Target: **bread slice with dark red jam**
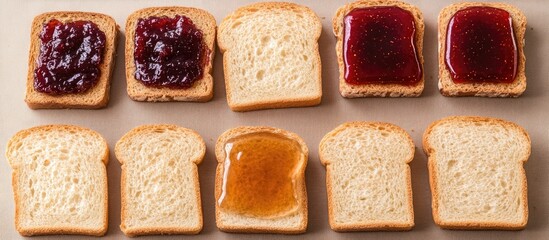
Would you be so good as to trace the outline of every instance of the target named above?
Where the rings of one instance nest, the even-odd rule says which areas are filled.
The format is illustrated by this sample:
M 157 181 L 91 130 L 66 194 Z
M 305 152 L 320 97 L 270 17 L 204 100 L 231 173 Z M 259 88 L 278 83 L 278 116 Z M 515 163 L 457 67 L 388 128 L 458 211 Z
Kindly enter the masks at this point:
M 49 12 L 36 16 L 32 24 L 28 68 L 25 101 L 31 109 L 50 108 L 84 108 L 91 109 L 104 107 L 108 104 L 109 98 L 111 75 L 114 64 L 118 26 L 113 18 L 103 14 L 87 12 Z
M 127 89 L 128 94 L 132 100 L 139 101 L 165 102 L 170 101 L 188 101 L 205 102 L 210 100 L 213 96 L 213 78 L 211 74 L 215 48 L 216 20 L 211 14 L 204 10 L 186 7 L 154 7 L 139 10 L 133 13 L 127 18 L 126 27 L 126 41 L 125 54 Z

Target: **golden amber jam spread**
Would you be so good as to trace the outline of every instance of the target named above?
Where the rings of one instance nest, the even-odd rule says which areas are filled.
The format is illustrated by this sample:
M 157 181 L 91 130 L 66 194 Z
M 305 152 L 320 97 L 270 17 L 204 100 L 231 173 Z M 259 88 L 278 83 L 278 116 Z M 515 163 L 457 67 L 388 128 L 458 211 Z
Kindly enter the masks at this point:
M 218 200 L 218 206 L 227 211 L 248 216 L 263 218 L 272 218 L 287 215 L 296 211 L 299 207 L 296 185 L 296 178 L 303 172 L 304 155 L 299 144 L 295 141 L 280 135 L 269 133 L 254 133 L 240 136 L 233 139 L 225 145 L 226 158 L 224 163 L 223 182 L 221 195 Z

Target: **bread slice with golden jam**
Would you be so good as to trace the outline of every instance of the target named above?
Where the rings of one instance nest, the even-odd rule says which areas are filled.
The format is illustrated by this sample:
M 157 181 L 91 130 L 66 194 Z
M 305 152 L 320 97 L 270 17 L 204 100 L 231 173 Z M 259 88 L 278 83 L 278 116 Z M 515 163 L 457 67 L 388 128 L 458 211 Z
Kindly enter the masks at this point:
M 203 222 L 198 170 L 198 166 L 203 160 L 206 149 L 205 143 L 198 133 L 192 130 L 174 125 L 144 125 L 135 128 L 123 136 L 116 144 L 115 153 L 122 166 L 121 181 L 121 230 L 128 236 L 159 234 L 196 234 L 202 230 Z
M 35 127 L 17 132 L 7 143 L 6 157 L 13 170 L 12 175 L 12 184 L 15 202 L 15 225 L 18 232 L 24 236 L 62 234 L 76 234 L 98 236 L 104 235 L 108 227 L 108 191 L 106 166 L 109 159 L 109 153 L 107 142 L 95 131 L 82 127 L 67 125 L 49 125 Z
M 48 12 L 36 16 L 33 21 L 31 31 L 31 42 L 29 54 L 28 69 L 25 101 L 29 107 L 33 109 L 54 108 L 78 108 L 93 109 L 105 107 L 108 103 L 109 99 L 112 71 L 115 64 L 116 46 L 118 31 L 118 26 L 113 18 L 103 14 L 87 12 Z M 40 35 L 45 24 L 54 19 L 65 23 L 79 21 L 90 21 L 96 24 L 99 29 L 105 34 L 105 44 L 101 62 L 99 66 L 100 73 L 96 84 L 86 91 L 79 93 L 72 93 L 57 95 L 53 95 L 37 91 L 34 86 L 35 78 L 35 69 L 39 60 L 41 45 Z
M 339 70 L 339 90 L 341 95 L 346 98 L 373 97 L 416 97 L 420 96 L 424 88 L 423 46 L 424 30 L 424 24 L 423 15 L 420 9 L 408 3 L 395 0 L 357 0 L 340 7 L 335 14 L 332 21 L 333 27 L 333 32 L 337 39 L 336 46 L 336 51 Z M 345 79 L 346 65 L 344 58 L 344 48 L 345 34 L 344 19 L 350 12 L 356 9 L 366 8 L 387 7 L 397 7 L 410 12 L 414 19 L 415 25 L 415 29 L 414 44 L 417 55 L 417 59 L 421 68 L 421 76 L 419 82 L 411 86 L 392 83 L 372 83 L 355 85 L 347 83 Z
M 217 140 L 215 152 L 218 163 L 215 180 L 216 220 L 217 227 L 222 231 L 229 232 L 256 233 L 275 233 L 294 234 L 306 232 L 308 219 L 307 197 L 305 181 L 305 172 L 308 156 L 308 149 L 305 143 L 297 134 L 280 129 L 269 127 L 257 127 L 243 126 L 227 130 Z
M 265 2 L 253 4 L 239 8 L 224 18 L 219 27 L 218 34 L 218 43 L 223 55 L 225 81 L 228 105 L 234 111 L 246 111 L 273 108 L 278 108 L 312 106 L 320 103 L 322 94 L 321 71 L 321 64 L 318 43 L 322 28 L 319 17 L 309 8 L 298 4 L 282 2 Z
M 410 230 L 414 225 L 414 217 L 411 178 L 409 163 L 413 160 L 415 149 L 414 144 L 408 133 L 401 128 L 393 124 L 377 122 L 348 122 L 339 126 L 325 135 L 319 146 L 319 154 L 321 162 L 326 168 L 326 182 L 328 201 L 328 215 L 331 228 L 336 231 L 349 231 Z
M 212 74 L 213 61 L 215 54 L 216 20 L 211 14 L 204 10 L 190 7 L 177 7 L 155 7 L 142 9 L 135 12 L 128 16 L 126 23 L 126 35 L 125 58 L 127 89 L 127 93 L 132 100 L 139 101 L 161 102 L 172 101 L 183 101 L 206 102 L 212 99 L 213 95 L 213 79 Z M 146 19 L 150 17 L 164 17 L 173 18 L 178 15 L 188 18 L 197 29 L 202 32 L 203 42 L 206 48 L 204 52 L 204 59 L 201 78 L 194 81 L 190 87 L 186 88 L 157 87 L 147 86 L 142 83 L 141 80 L 136 79 L 136 64 L 134 56 L 136 35 L 136 28 L 140 19 Z

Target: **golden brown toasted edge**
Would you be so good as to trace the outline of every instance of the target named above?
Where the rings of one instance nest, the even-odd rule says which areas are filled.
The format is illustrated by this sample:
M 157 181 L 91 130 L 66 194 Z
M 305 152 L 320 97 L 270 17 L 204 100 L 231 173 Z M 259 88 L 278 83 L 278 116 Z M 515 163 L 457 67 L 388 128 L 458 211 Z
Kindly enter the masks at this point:
M 215 153 L 218 164 L 217 165 L 215 179 L 215 207 L 216 225 L 221 231 L 228 232 L 255 233 L 270 233 L 293 234 L 298 234 L 303 233 L 307 230 L 308 216 L 308 203 L 305 180 L 305 171 L 308 160 L 309 151 L 305 142 L 300 136 L 295 133 L 278 128 L 263 126 L 240 126 L 226 131 L 219 136 L 215 148 Z M 221 194 L 221 189 L 223 180 L 224 162 L 226 158 L 224 146 L 227 142 L 236 137 L 252 133 L 269 133 L 274 134 L 296 141 L 300 146 L 304 156 L 301 170 L 296 184 L 299 189 L 299 205 L 301 210 L 296 214 L 301 215 L 302 220 L 299 225 L 291 228 L 273 227 L 260 227 L 251 225 L 244 227 L 234 226 L 228 223 L 225 223 L 220 220 L 221 211 L 217 203 Z
M 133 237 L 153 235 L 194 235 L 199 234 L 203 227 L 197 228 L 186 228 L 176 227 L 154 226 L 151 227 L 143 227 L 131 229 L 127 229 L 122 230 L 122 226 L 121 228 L 122 232 L 128 237 L 134 238 Z
M 318 41 L 322 31 L 322 25 L 320 19 L 313 10 L 305 6 L 293 3 L 285 2 L 258 2 L 237 9 L 224 18 L 220 24 L 218 31 L 217 38 L 218 45 L 223 56 L 223 66 L 225 78 L 225 84 L 228 104 L 231 110 L 239 112 L 257 110 L 279 108 L 304 107 L 313 106 L 320 104 L 322 95 L 322 67 L 318 45 Z M 229 61 L 225 52 L 229 50 L 226 38 L 229 31 L 224 30 L 231 28 L 226 26 L 231 20 L 252 14 L 259 10 L 272 11 L 280 10 L 287 11 L 300 11 L 307 14 L 311 19 L 315 19 L 316 25 L 315 29 L 309 29 L 314 32 L 316 46 L 314 54 L 315 63 L 318 67 L 318 76 L 317 83 L 319 87 L 319 91 L 317 95 L 312 97 L 301 97 L 289 99 L 269 101 L 263 100 L 259 100 L 254 103 L 237 104 L 232 101 L 232 89 L 230 85 L 229 72 Z
M 326 182 L 328 206 L 329 223 L 332 230 L 339 232 L 358 231 L 402 231 L 411 230 L 414 226 L 413 195 L 412 191 L 411 174 L 410 168 L 408 164 L 413 160 L 415 152 L 415 146 L 411 137 L 405 130 L 398 126 L 390 123 L 378 122 L 354 121 L 356 122 L 347 122 L 340 125 L 325 135 L 322 139 L 319 145 L 319 156 L 321 163 L 326 169 Z M 406 138 L 410 146 L 411 154 L 404 161 L 407 165 L 407 189 L 409 214 L 411 217 L 410 222 L 404 223 L 387 222 L 372 224 L 339 224 L 334 221 L 334 208 L 331 178 L 332 180 L 331 173 L 328 167 L 331 162 L 325 155 L 326 141 L 334 137 L 347 128 L 372 128 L 380 130 L 380 131 L 387 130 L 400 134 L 402 137 Z
M 439 200 L 439 193 L 437 184 L 436 159 L 434 154 L 435 150 L 429 143 L 429 137 L 434 128 L 446 122 L 466 122 L 485 123 L 501 125 L 503 127 L 515 129 L 524 134 L 524 135 L 528 141 L 528 151 L 524 159 L 520 160 L 524 163 L 526 163 L 531 153 L 531 140 L 526 130 L 517 124 L 512 122 L 497 118 L 474 116 L 451 116 L 432 122 L 424 132 L 422 140 L 423 150 L 428 158 L 429 181 L 432 197 L 432 213 L 435 223 L 440 227 L 444 229 L 467 230 L 521 230 L 525 228 L 528 220 L 527 181 L 524 167 L 521 166 L 522 186 L 522 200 L 525 205 L 524 217 L 524 222 L 519 224 L 511 224 L 503 222 L 485 222 L 481 223 L 469 222 L 455 222 L 449 223 L 440 219 L 438 198 Z
M 42 125 L 19 131 L 8 140 L 7 146 L 5 154 L 7 160 L 12 169 L 12 187 L 14 195 L 15 209 L 15 226 L 17 231 L 23 236 L 46 235 L 71 234 L 97 236 L 102 236 L 108 231 L 108 187 L 106 167 L 109 161 L 109 149 L 106 141 L 100 134 L 93 130 L 75 125 Z M 104 178 L 102 184 L 106 187 L 103 195 L 105 202 L 104 224 L 97 229 L 91 229 L 75 227 L 66 227 L 48 226 L 24 228 L 20 225 L 19 220 L 21 210 L 19 205 L 20 199 L 17 188 L 19 190 L 18 177 L 20 164 L 10 157 L 12 153 L 17 150 L 19 142 L 32 133 L 37 131 L 42 132 L 52 131 L 57 129 L 71 132 L 72 131 L 82 131 L 86 132 L 90 135 L 96 136 L 98 140 L 102 141 L 105 150 L 103 154 L 100 158 L 104 165 L 103 172 Z
M 127 19 L 126 24 L 125 66 L 126 70 L 127 92 L 130 98 L 135 101 L 163 102 L 170 101 L 180 101 L 203 102 L 210 101 L 213 97 L 213 86 L 214 84 L 212 74 L 213 60 L 215 55 L 216 21 L 213 15 L 206 11 L 198 8 L 173 6 L 171 7 L 154 7 L 141 9 L 132 13 Z M 147 17 L 158 16 L 175 17 L 177 15 L 187 16 L 193 23 L 204 35 L 204 41 L 208 49 L 208 58 L 204 67 L 203 78 L 194 82 L 192 87 L 185 89 L 177 89 L 148 87 L 142 84 L 139 80 L 135 79 L 135 72 L 136 68 L 134 58 L 134 47 L 135 31 L 138 19 Z
M 118 26 L 113 18 L 104 14 L 88 12 L 49 12 L 38 15 L 34 19 L 31 28 L 29 58 L 25 101 L 30 109 L 50 109 L 67 108 L 96 109 L 106 107 L 108 103 L 110 90 L 112 72 L 115 64 L 116 48 L 118 36 Z M 36 63 L 40 50 L 40 44 L 39 35 L 44 23 L 52 19 L 56 19 L 65 23 L 79 20 L 90 21 L 94 22 L 100 30 L 104 32 L 106 37 L 106 42 L 103 56 L 103 60 L 100 66 L 101 74 L 95 86 L 82 93 L 72 94 L 67 94 L 56 96 L 38 92 L 34 88 L 34 72 Z
M 195 139 L 200 141 L 201 151 L 197 156 L 197 158 L 191 159 L 192 163 L 198 166 L 202 161 L 205 155 L 206 147 L 205 143 L 202 137 L 194 130 L 170 124 L 158 124 L 154 125 L 142 125 L 134 128 L 128 132 L 116 143 L 115 150 L 115 154 L 121 165 L 121 183 L 120 187 L 121 195 L 121 220 L 120 229 L 127 237 L 134 237 L 144 235 L 151 235 L 166 234 L 170 235 L 175 234 L 197 234 L 203 229 L 203 216 L 201 200 L 200 188 L 198 171 L 194 171 L 194 178 L 196 179 L 194 188 L 197 193 L 197 197 L 196 201 L 201 223 L 197 228 L 175 227 L 155 226 L 135 228 L 130 229 L 125 226 L 127 204 L 125 191 L 126 179 L 125 163 L 129 160 L 131 156 L 125 156 L 123 146 L 122 145 L 134 137 L 143 133 L 170 130 L 193 135 Z
M 228 100 L 230 109 L 236 112 L 241 112 L 257 110 L 272 109 L 282 108 L 303 107 L 307 107 L 319 105 L 321 101 L 321 96 L 317 95 L 312 98 L 294 98 L 290 100 L 289 99 L 272 101 L 258 101 L 252 104 L 240 104 L 232 103 L 232 101 Z M 230 94 L 231 90 L 227 88 L 227 93 Z M 228 79 L 226 85 L 228 88 Z
M 339 69 L 339 86 L 340 94 L 346 98 L 373 97 L 419 97 L 423 91 L 424 87 L 424 64 L 423 51 L 424 25 L 423 14 L 418 8 L 410 4 L 404 2 L 393 0 L 360 0 L 346 4 L 336 11 L 332 21 L 334 34 L 337 39 L 335 50 L 336 51 Z M 357 85 L 346 84 L 344 76 L 345 72 L 345 64 L 343 59 L 344 17 L 351 11 L 358 8 L 376 7 L 377 6 L 395 6 L 410 12 L 413 15 L 416 29 L 415 40 L 415 44 L 422 71 L 422 76 L 419 82 L 414 86 L 405 86 L 398 84 L 379 84 Z
M 526 60 L 524 52 L 525 36 L 527 21 L 526 17 L 522 11 L 512 5 L 504 3 L 500 3 L 466 2 L 449 5 L 442 9 L 438 17 L 438 43 L 439 55 L 438 59 L 439 65 L 439 75 L 438 88 L 443 96 L 466 96 L 489 97 L 519 97 L 526 89 L 527 84 L 525 72 L 525 62 Z M 474 6 L 481 6 L 492 7 L 502 9 L 510 13 L 512 19 L 513 31 L 515 36 L 515 40 L 517 44 L 518 58 L 517 74 L 514 82 L 509 84 L 493 83 L 476 83 L 454 84 L 449 71 L 445 63 L 446 41 L 446 34 L 449 22 L 451 18 L 456 12 L 465 8 Z

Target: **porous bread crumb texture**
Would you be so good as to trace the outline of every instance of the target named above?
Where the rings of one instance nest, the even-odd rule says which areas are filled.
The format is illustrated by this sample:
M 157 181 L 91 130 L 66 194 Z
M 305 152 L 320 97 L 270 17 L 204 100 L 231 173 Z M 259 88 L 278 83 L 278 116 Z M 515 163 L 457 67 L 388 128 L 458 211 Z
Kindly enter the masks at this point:
M 111 76 L 115 63 L 114 59 L 116 54 L 116 44 L 118 36 L 118 26 L 113 18 L 103 14 L 87 12 L 49 12 L 36 16 L 33 20 L 30 39 L 31 43 L 29 53 L 28 69 L 26 87 L 26 94 L 25 101 L 31 109 L 56 108 L 76 108 L 93 109 L 106 107 L 109 100 Z M 39 36 L 45 23 L 49 22 L 52 19 L 56 19 L 64 23 L 78 21 L 90 21 L 96 24 L 100 30 L 104 32 L 106 39 L 102 62 L 99 66 L 101 73 L 95 86 L 82 93 L 58 95 L 54 96 L 45 93 L 37 92 L 34 88 L 34 72 L 39 55 L 41 42 Z
M 127 90 L 128 95 L 132 100 L 139 101 L 161 102 L 172 101 L 185 101 L 206 102 L 212 99 L 213 95 L 213 86 L 212 67 L 215 54 L 216 21 L 213 15 L 206 11 L 201 9 L 188 7 L 174 7 L 159 7 L 145 8 L 137 11 L 128 16 L 126 23 L 126 36 L 125 59 Z M 181 15 L 189 18 L 193 23 L 203 34 L 205 44 L 207 48 L 207 60 L 204 69 L 203 78 L 194 82 L 192 87 L 185 89 L 178 89 L 147 87 L 134 77 L 136 68 L 134 59 L 135 37 L 135 32 L 139 18 L 147 18 L 152 16 L 161 17 L 165 16 L 172 18 L 177 15 Z
M 305 180 L 305 173 L 308 157 L 308 149 L 303 139 L 296 134 L 285 130 L 271 127 L 259 126 L 242 126 L 230 129 L 220 135 L 216 143 L 215 152 L 218 164 L 216 169 L 215 186 L 216 222 L 217 227 L 222 231 L 227 232 L 258 233 L 272 233 L 297 234 L 305 232 L 307 228 L 308 217 L 307 196 Z M 224 162 L 226 158 L 225 148 L 225 144 L 235 137 L 254 133 L 269 133 L 278 135 L 296 141 L 301 147 L 304 162 L 301 165 L 302 168 L 296 178 L 297 199 L 299 207 L 297 211 L 293 214 L 277 218 L 269 218 L 269 219 L 245 216 L 229 212 L 224 212 L 218 205 L 218 201 L 221 195 L 222 190 L 224 167 Z
M 528 218 L 527 189 L 526 178 L 523 165 L 530 155 L 530 140 L 526 132 L 516 124 L 497 119 L 474 117 L 451 117 L 434 122 L 426 132 L 424 138 L 424 149 L 429 157 L 429 170 L 433 199 L 433 215 L 436 223 L 445 228 L 484 229 L 521 229 L 525 227 Z
M 80 234 L 101 236 L 107 231 L 108 204 L 106 166 L 108 159 L 108 149 L 105 140 L 97 133 L 91 130 L 74 126 L 62 125 L 50 125 L 37 127 L 21 131 L 11 138 L 8 144 L 6 156 L 13 170 L 12 180 L 16 208 L 15 223 L 17 230 L 24 236 L 52 234 Z
M 527 85 L 525 71 L 525 63 L 526 59 L 524 54 L 525 34 L 527 21 L 526 17 L 521 10 L 511 5 L 503 3 L 463 2 L 450 5 L 441 10 L 438 19 L 439 76 L 438 87 L 443 96 L 465 96 L 488 97 L 519 97 L 526 89 Z M 477 83 L 455 84 L 452 79 L 445 62 L 446 46 L 446 36 L 448 24 L 453 15 L 459 10 L 475 6 L 480 6 L 500 8 L 506 11 L 511 15 L 513 27 L 514 37 L 517 44 L 518 58 L 517 74 L 514 82 L 510 83 Z
M 223 54 L 227 96 L 228 104 L 232 110 L 241 111 L 272 108 L 319 105 L 322 93 L 321 84 L 321 65 L 318 44 L 322 26 L 318 17 L 313 11 L 306 7 L 291 3 L 256 3 L 236 10 L 221 22 L 218 35 L 218 43 Z
M 205 153 L 205 144 L 203 140 L 195 131 L 173 125 L 145 125 L 136 128 L 127 133 L 117 144 L 115 149 L 117 157 L 122 165 L 122 182 L 121 186 L 122 198 L 122 212 L 121 229 L 125 234 L 130 236 L 156 234 L 197 234 L 202 228 L 202 214 L 199 182 L 197 165 L 202 161 Z
M 341 95 L 347 98 L 370 97 L 419 97 L 423 91 L 424 87 L 424 76 L 425 70 L 423 66 L 424 61 L 423 54 L 424 21 L 421 10 L 414 6 L 404 2 L 392 0 L 359 0 L 346 4 L 338 9 L 332 21 L 334 34 L 337 38 L 336 47 L 336 51 L 339 69 L 339 90 Z M 419 82 L 414 86 L 405 86 L 397 84 L 380 84 L 352 85 L 345 82 L 345 66 L 343 53 L 344 35 L 344 19 L 347 14 L 353 10 L 360 8 L 377 7 L 379 6 L 395 6 L 408 11 L 413 15 L 416 29 L 416 33 L 414 38 L 416 50 L 422 71 L 422 76 Z
M 330 225 L 333 230 L 340 231 L 404 230 L 412 229 L 414 222 L 410 169 L 408 164 L 413 159 L 415 148 L 410 136 L 398 126 L 386 123 L 372 122 L 349 122 L 339 126 L 324 137 L 319 145 L 321 162 L 327 169 L 327 185 L 329 216 Z

